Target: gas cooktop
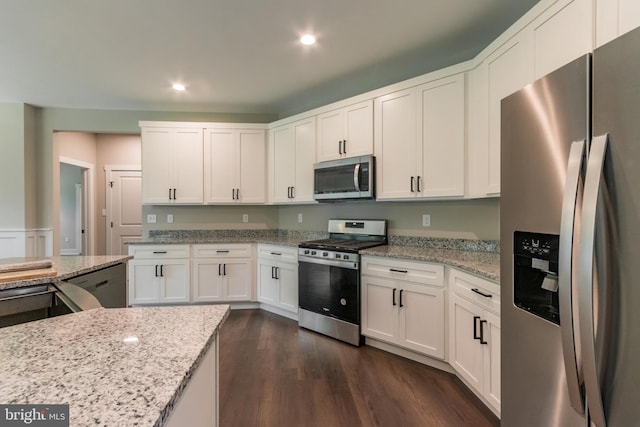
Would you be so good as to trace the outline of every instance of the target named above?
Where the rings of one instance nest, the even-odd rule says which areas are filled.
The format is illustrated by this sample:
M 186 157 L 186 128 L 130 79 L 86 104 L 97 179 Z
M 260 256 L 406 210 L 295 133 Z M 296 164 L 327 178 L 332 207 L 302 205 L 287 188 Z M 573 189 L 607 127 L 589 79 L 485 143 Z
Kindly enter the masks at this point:
M 327 239 L 315 240 L 303 242 L 299 244 L 299 248 L 322 250 L 337 251 L 349 253 L 356 253 L 363 249 L 387 244 L 386 227 L 386 220 L 348 220 L 330 219 L 328 229 L 331 236 Z

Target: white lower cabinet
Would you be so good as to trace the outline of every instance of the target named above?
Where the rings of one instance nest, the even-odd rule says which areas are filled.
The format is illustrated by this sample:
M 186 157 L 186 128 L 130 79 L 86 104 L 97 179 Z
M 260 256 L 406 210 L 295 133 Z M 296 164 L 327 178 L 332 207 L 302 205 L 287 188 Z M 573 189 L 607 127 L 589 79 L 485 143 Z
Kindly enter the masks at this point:
M 444 267 L 440 265 L 418 262 L 403 261 L 363 256 L 362 261 L 362 287 L 361 329 L 364 336 L 400 346 L 428 356 L 440 359 L 445 359 L 445 308 Z
M 286 247 L 274 245 L 258 244 L 258 292 L 257 299 L 265 308 L 278 313 L 297 318 L 298 310 L 298 280 L 297 247 Z
M 190 281 L 189 245 L 176 245 L 148 246 L 131 246 L 128 253 L 135 258 L 129 262 L 129 305 L 165 303 L 167 304 L 186 303 L 190 301 L 189 285 Z
M 449 312 L 449 362 L 461 378 L 499 415 L 500 411 L 500 327 L 499 308 L 500 302 L 499 285 L 459 271 L 454 269 L 449 269 L 449 289 L 450 293 Z
M 252 245 L 248 244 L 234 244 L 228 245 L 208 244 L 192 245 L 193 254 L 191 287 L 192 293 L 192 302 L 214 302 L 249 301 L 253 300 L 254 279 L 253 268 L 254 263 Z

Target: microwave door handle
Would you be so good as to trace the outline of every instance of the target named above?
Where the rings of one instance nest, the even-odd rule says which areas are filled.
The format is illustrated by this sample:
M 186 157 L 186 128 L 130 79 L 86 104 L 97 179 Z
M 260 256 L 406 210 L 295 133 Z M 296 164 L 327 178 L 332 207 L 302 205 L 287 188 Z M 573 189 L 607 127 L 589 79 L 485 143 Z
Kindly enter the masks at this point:
M 575 284 L 572 279 L 573 271 L 574 236 L 575 232 L 574 227 L 580 180 L 585 149 L 585 140 L 572 142 L 568 159 L 561 217 L 559 245 L 559 272 L 558 276 L 559 282 L 560 326 L 563 357 L 570 403 L 573 408 L 579 413 L 584 413 L 584 396 L 579 378 L 576 352 L 575 329 L 578 319 L 573 318 L 574 307 L 573 294 Z
M 354 182 L 355 190 L 359 192 L 360 190 L 360 186 L 359 177 L 361 165 L 360 163 L 359 163 L 355 165 L 354 172 Z

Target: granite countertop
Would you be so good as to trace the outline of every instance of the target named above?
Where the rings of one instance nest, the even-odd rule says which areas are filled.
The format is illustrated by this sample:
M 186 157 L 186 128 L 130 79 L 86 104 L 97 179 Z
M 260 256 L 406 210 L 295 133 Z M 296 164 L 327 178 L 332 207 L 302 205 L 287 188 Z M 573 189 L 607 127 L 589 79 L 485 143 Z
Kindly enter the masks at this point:
M 229 313 L 229 305 L 195 305 L 197 306 L 147 307 L 115 309 L 101 308 L 3 328 L 0 337 L 0 400 L 3 404 L 70 404 L 70 426 L 113 425 L 163 426 L 165 422 Z M 124 342 L 124 338 L 137 337 L 137 341 Z
M 117 255 L 115 256 L 61 256 L 41 258 L 33 258 L 29 257 L 21 258 L 8 258 L 0 259 L 0 263 L 12 263 L 27 262 L 37 260 L 52 260 L 53 266 L 57 273 L 55 276 L 43 277 L 6 282 L 0 283 L 0 290 L 29 286 L 47 283 L 55 283 L 80 275 L 125 262 L 134 257 L 127 255 Z
M 137 241 L 127 243 L 130 245 L 151 245 L 156 244 L 160 245 L 169 244 L 253 244 L 257 243 L 274 244 L 293 247 L 297 247 L 299 243 L 311 239 L 306 239 L 302 237 L 259 236 L 253 237 L 239 235 L 234 237 L 230 236 L 226 237 L 184 236 L 178 237 L 155 237 L 147 238 Z
M 362 255 L 369 255 L 421 261 L 436 262 L 451 266 L 496 282 L 500 281 L 500 265 L 499 242 L 495 240 L 437 238 L 413 236 L 399 236 L 389 235 L 389 246 L 382 246 L 361 251 Z M 328 233 L 316 231 L 274 230 L 152 230 L 147 238 L 130 244 L 134 245 L 165 244 L 222 244 L 245 243 L 265 243 L 296 247 L 303 241 L 320 239 L 328 237 Z
M 493 252 L 471 251 L 452 249 L 430 248 L 425 248 L 409 246 L 391 245 L 375 247 L 361 251 L 361 255 L 366 255 L 441 263 L 453 267 L 481 276 L 486 279 L 498 282 L 500 281 L 500 257 L 499 253 Z

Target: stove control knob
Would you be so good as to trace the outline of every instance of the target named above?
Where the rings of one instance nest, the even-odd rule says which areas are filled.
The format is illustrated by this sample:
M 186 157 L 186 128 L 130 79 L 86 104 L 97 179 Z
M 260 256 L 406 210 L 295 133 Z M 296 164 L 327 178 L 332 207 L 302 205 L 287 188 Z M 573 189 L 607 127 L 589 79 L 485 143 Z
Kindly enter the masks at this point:
M 329 255 L 328 252 L 323 252 L 322 256 L 325 257 L 327 257 Z
M 338 259 L 342 258 L 341 257 L 341 254 L 335 254 L 335 258 Z
M 343 258 L 345 260 L 349 260 L 350 258 L 350 256 L 348 255 L 344 255 Z
M 316 255 L 317 253 L 315 250 L 313 251 L 311 251 L 311 255 Z
M 304 250 L 304 254 L 306 255 L 310 254 L 310 251 L 308 250 Z

